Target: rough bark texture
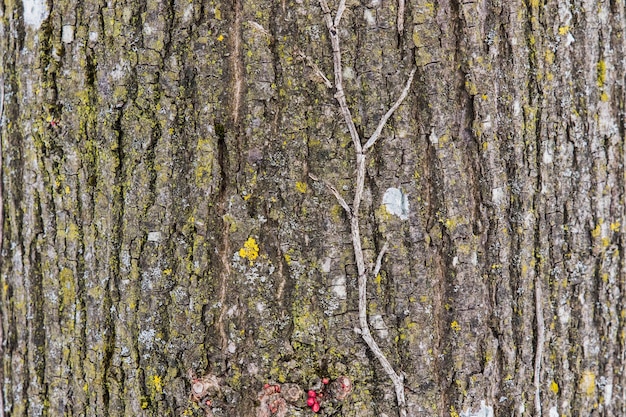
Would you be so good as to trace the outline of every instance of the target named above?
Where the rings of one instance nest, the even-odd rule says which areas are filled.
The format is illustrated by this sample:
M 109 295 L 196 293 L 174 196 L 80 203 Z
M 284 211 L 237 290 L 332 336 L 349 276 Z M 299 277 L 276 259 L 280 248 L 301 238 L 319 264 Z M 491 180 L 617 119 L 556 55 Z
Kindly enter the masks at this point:
M 351 139 L 334 96 L 316 67 L 332 81 L 332 51 L 318 0 L 65 1 L 9 0 L 0 4 L 0 54 L 5 99 L 1 125 L 2 227 L 0 309 L 0 416 L 130 416 L 203 415 L 190 397 L 189 369 L 220 383 L 212 402 L 214 416 L 263 416 L 258 393 L 265 382 L 294 383 L 307 390 L 323 377 L 349 376 L 354 388 L 344 402 L 321 412 L 345 416 L 397 416 L 393 385 L 358 334 L 358 295 L 349 218 L 322 180 L 330 182 L 350 202 L 355 181 L 355 162 Z M 345 93 L 361 137 L 368 137 L 401 92 L 412 66 L 418 67 L 412 89 L 369 156 L 360 220 L 363 250 L 371 271 L 384 242 L 390 242 L 378 276 L 369 277 L 369 320 L 374 336 L 396 371 L 404 375 L 409 416 L 613 416 L 626 414 L 625 329 L 626 263 L 624 257 L 624 137 L 624 0 L 348 1 L 340 27 Z M 287 415 L 311 415 L 304 400 L 289 406 Z

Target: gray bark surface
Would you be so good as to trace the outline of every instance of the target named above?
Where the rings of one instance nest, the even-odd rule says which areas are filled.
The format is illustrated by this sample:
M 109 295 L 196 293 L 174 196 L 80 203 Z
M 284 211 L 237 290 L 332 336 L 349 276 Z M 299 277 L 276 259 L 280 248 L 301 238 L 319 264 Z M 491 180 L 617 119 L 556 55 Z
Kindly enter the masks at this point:
M 0 3 L 0 78 L 3 92 L 0 119 L 0 416 L 266 416 L 266 397 L 258 395 L 266 382 L 308 391 L 325 378 L 348 377 L 353 389 L 344 401 L 323 405 L 320 416 L 398 416 L 394 385 L 359 334 L 358 281 L 349 217 L 326 183 L 348 202 L 353 202 L 357 163 L 350 133 L 334 94 L 333 50 L 318 0 L 58 1 L 27 0 Z M 396 373 L 403 376 L 408 416 L 626 416 L 626 317 L 624 93 L 624 0 L 506 1 L 350 0 L 339 25 L 345 96 L 363 145 L 401 94 L 412 68 L 418 67 L 411 89 L 368 154 L 358 221 L 366 269 L 373 272 L 381 249 L 387 245 L 376 275 L 367 275 L 368 320 L 372 335 Z M 191 394 L 198 378 L 210 385 L 211 408 L 197 404 Z M 313 415 L 303 399 L 287 404 L 286 416 Z M 334 15 L 340 1 L 328 1 Z

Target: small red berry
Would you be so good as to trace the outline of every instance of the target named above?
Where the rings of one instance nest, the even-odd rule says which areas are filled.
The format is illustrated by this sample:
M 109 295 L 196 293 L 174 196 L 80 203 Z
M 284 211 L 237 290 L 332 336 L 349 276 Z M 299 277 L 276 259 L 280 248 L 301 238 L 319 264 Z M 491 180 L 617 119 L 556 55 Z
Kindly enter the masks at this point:
M 307 394 L 309 398 L 313 398 L 316 397 L 316 392 L 313 390 L 309 390 Z
M 315 402 L 312 407 L 312 411 L 316 413 L 319 412 L 320 408 L 320 404 L 317 402 Z
M 211 406 L 212 404 L 211 400 L 207 399 L 205 402 L 207 406 Z
M 312 407 L 316 403 L 316 399 L 312 397 L 309 397 L 307 400 L 307 406 Z
M 323 378 L 322 381 L 323 384 L 325 385 L 329 384 L 329 379 L 327 378 Z

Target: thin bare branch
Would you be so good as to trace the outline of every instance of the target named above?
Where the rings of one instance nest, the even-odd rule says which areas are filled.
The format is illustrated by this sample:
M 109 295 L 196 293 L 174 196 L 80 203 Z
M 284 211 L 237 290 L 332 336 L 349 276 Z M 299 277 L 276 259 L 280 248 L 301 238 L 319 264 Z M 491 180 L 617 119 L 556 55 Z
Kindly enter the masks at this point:
M 341 206 L 342 206 L 348 215 L 350 217 L 352 212 L 349 206 L 345 200 L 334 186 L 329 182 L 325 180 L 321 180 L 332 193 L 336 198 Z M 309 172 L 309 176 L 312 180 L 316 181 L 320 181 L 319 178 L 310 173 Z
M 399 98 L 394 104 L 386 113 L 381 119 L 375 131 L 363 147 L 364 152 L 373 146 L 379 137 L 388 120 L 393 114 L 404 100 L 407 96 L 415 74 L 416 72 L 416 68 L 413 68 L 408 79 L 406 84 Z
M 398 0 L 398 7 L 397 22 L 397 26 L 398 34 L 401 35 L 404 29 L 404 22 L 405 4 L 405 0 Z
M 388 243 L 387 240 L 381 249 L 378 255 L 373 273 L 374 278 L 375 277 L 379 274 L 382 262 L 382 259 L 388 248 Z
M 353 214 L 351 217 L 351 232 L 356 264 L 357 264 L 359 299 L 358 307 L 359 315 L 359 322 L 361 330 L 361 335 L 371 351 L 377 359 L 392 382 L 395 390 L 400 417 L 407 417 L 405 393 L 404 390 L 404 378 L 395 371 L 393 367 L 372 336 L 367 318 L 367 272 L 365 266 L 364 256 L 361 244 L 358 210 L 364 189 L 365 174 L 366 168 L 366 158 L 365 154 L 357 152 L 356 156 L 357 168 L 357 177 L 355 190 L 355 194 L 352 206 Z
M 299 56 L 306 61 L 306 63 L 323 81 L 327 88 L 331 89 L 333 86 L 332 82 L 330 81 L 320 69 L 317 64 L 313 61 L 311 57 L 307 56 L 304 52 L 298 51 Z
M 337 27 L 338 27 L 343 13 L 345 10 L 345 0 L 341 0 L 339 5 L 338 8 L 337 13 L 334 20 L 334 26 Z
M 330 9 L 326 0 L 319 0 L 322 9 L 324 13 L 324 19 L 326 23 L 331 41 L 333 52 L 333 57 L 335 84 L 336 92 L 335 97 L 339 103 L 343 115 L 354 145 L 357 152 L 361 152 L 362 148 L 360 138 L 353 121 L 345 96 L 343 88 L 342 74 L 341 53 L 339 43 L 338 31 L 332 20 Z
M 355 259 L 357 265 L 359 298 L 358 309 L 360 332 L 361 336 L 377 359 L 394 385 L 400 417 L 407 417 L 403 375 L 397 373 L 372 336 L 367 318 L 367 272 L 365 267 L 364 254 L 361 244 L 359 218 L 358 214 L 361 201 L 363 197 L 366 168 L 366 156 L 365 151 L 373 146 L 380 135 L 387 121 L 406 97 L 416 70 L 412 70 L 408 81 L 397 101 L 381 119 L 376 130 L 363 148 L 346 100 L 342 83 L 342 66 L 337 27 L 345 8 L 345 0 L 341 0 L 338 9 L 334 22 L 331 16 L 331 12 L 326 0 L 319 0 L 332 44 L 335 84 L 336 92 L 335 97 L 339 104 L 354 145 L 356 161 L 356 180 L 354 197 L 351 209 L 336 189 L 326 182 L 326 184 L 342 206 L 350 215 L 351 234 Z M 388 248 L 386 242 L 378 256 L 374 271 L 376 276 L 379 272 L 384 254 Z M 318 179 L 309 174 L 314 181 Z

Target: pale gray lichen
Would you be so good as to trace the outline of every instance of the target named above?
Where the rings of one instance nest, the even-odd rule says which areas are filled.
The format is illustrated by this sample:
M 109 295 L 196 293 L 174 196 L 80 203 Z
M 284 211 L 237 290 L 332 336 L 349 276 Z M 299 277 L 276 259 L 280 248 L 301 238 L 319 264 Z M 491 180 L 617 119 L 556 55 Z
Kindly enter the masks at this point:
M 400 219 L 404 220 L 408 219 L 409 209 L 409 203 L 407 195 L 403 193 L 400 189 L 391 187 L 387 189 L 383 197 L 383 203 L 386 209 L 390 214 L 398 216 Z

